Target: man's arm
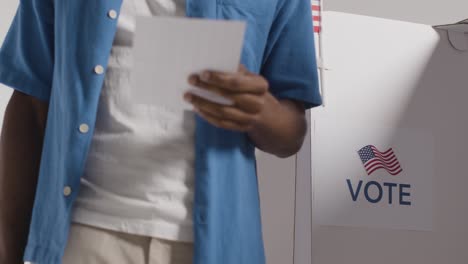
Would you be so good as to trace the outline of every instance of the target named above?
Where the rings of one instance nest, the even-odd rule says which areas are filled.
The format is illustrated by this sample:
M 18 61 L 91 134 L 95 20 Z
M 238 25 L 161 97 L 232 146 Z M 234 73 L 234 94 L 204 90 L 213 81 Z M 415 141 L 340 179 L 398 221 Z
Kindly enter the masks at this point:
M 297 101 L 285 99 L 278 100 L 270 93 L 268 93 L 261 116 L 251 129 L 248 132 L 250 139 L 254 142 L 255 146 L 261 150 L 279 157 L 284 158 L 294 155 L 299 151 L 304 141 L 307 130 L 307 122 L 305 116 L 305 110 L 303 104 Z
M 297 153 L 302 145 L 307 129 L 305 115 L 305 109 L 302 103 L 295 100 L 284 99 L 278 100 L 269 90 L 268 81 L 260 75 L 251 73 L 241 65 L 238 73 L 227 73 L 212 71 L 205 71 L 200 75 L 194 74 L 188 79 L 191 84 L 218 94 L 231 100 L 235 104 L 230 106 L 221 105 L 214 103 L 188 92 L 183 98 L 193 104 L 194 110 L 210 123 L 221 128 L 246 132 L 257 148 L 282 158 L 288 157 Z
M 22 263 L 23 252 L 26 244 L 38 175 L 47 114 L 48 104 L 15 90 L 10 100 L 5 113 L 0 142 L 0 263 Z

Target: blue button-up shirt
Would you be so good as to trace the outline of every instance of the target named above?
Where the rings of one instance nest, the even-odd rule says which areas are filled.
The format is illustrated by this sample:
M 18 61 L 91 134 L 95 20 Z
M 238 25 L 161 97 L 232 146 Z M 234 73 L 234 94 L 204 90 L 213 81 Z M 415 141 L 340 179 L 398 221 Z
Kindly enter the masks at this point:
M 24 260 L 45 264 L 60 264 L 67 241 L 72 207 L 79 190 L 81 177 L 93 133 L 99 97 L 103 82 L 105 70 L 116 29 L 117 20 L 107 15 L 110 10 L 119 11 L 123 0 L 21 0 L 13 21 L 0 51 L 0 82 L 22 92 L 49 103 L 49 109 L 39 176 L 30 229 Z M 216 128 L 197 116 L 195 136 L 195 188 L 193 212 L 194 232 L 194 264 L 265 264 L 262 234 L 254 144 L 245 133 Z M 214 19 L 244 20 L 248 24 L 242 54 L 242 63 L 252 72 L 261 74 L 269 81 L 271 93 L 278 98 L 288 98 L 302 101 L 307 109 L 322 104 L 319 93 L 310 5 L 309 0 L 187 0 L 186 9 L 187 16 Z

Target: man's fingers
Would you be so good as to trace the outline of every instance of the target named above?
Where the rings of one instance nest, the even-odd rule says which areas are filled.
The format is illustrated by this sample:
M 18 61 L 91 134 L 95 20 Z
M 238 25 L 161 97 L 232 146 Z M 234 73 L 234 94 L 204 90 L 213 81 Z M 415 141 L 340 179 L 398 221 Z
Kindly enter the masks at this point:
M 247 75 L 239 72 L 237 73 L 229 73 L 213 71 L 204 71 L 199 78 L 200 81 L 220 88 L 227 91 L 235 93 L 251 93 L 262 94 L 268 91 L 268 84 L 265 79 L 255 75 Z
M 202 89 L 210 91 L 222 96 L 228 98 L 231 93 L 231 92 L 214 85 L 210 83 L 202 82 L 198 76 L 197 75 L 193 75 L 189 77 L 189 83 Z
M 220 119 L 233 121 L 239 124 L 247 124 L 252 123 L 257 121 L 259 117 L 258 114 L 250 114 L 245 112 L 235 107 L 218 104 L 192 94 L 191 98 L 191 102 L 195 108 L 200 110 L 206 113 L 208 113 L 212 116 Z
M 209 113 L 202 110 L 196 110 L 196 114 L 197 113 L 208 122 L 213 125 L 220 128 L 238 131 L 243 131 L 243 132 L 247 131 L 251 129 L 252 125 L 239 124 L 233 121 L 228 120 L 224 120 L 212 115 Z
M 189 80 L 191 84 L 195 85 L 200 88 L 213 92 L 230 100 L 234 102 L 237 107 L 248 113 L 256 113 L 260 111 L 263 106 L 263 101 L 261 96 L 260 98 L 257 94 L 247 93 L 237 93 L 231 92 L 208 83 L 200 81 L 196 75 L 192 75 Z
M 264 98 L 258 95 L 245 93 L 246 94 L 230 94 L 228 98 L 234 102 L 235 102 L 236 107 L 240 109 L 245 112 L 252 114 L 259 113 L 264 106 Z
M 250 72 L 243 64 L 239 64 L 238 71 L 239 72 L 243 74 L 247 74 L 247 75 L 251 74 Z

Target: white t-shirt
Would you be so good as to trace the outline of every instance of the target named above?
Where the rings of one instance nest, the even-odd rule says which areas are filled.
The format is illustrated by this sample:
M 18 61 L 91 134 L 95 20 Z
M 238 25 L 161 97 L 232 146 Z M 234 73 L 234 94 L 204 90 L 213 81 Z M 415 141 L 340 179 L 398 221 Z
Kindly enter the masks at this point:
M 136 15 L 151 16 L 160 15 L 185 16 L 185 0 L 124 0 L 118 20 L 118 26 L 110 56 L 99 104 L 95 130 L 79 193 L 73 209 L 72 221 L 128 233 L 182 241 L 193 241 L 192 220 L 192 213 L 194 181 L 194 150 L 195 114 L 191 111 L 174 112 L 159 106 L 133 104 L 129 101 L 130 89 L 130 74 L 132 66 L 132 44 Z

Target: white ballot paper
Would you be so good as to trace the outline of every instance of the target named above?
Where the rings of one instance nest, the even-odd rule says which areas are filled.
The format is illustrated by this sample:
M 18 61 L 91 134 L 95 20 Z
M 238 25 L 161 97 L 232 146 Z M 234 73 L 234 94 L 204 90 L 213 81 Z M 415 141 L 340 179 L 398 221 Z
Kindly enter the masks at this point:
M 183 100 L 183 95 L 186 91 L 190 91 L 209 100 L 223 104 L 232 104 L 231 100 L 193 86 L 188 83 L 188 77 L 194 73 L 200 73 L 204 70 L 214 70 L 226 72 L 236 72 L 239 66 L 246 25 L 245 22 L 238 21 L 212 20 L 188 18 L 160 17 L 145 17 L 137 16 L 134 46 L 134 68 L 132 74 L 132 96 L 135 103 L 146 104 L 155 104 L 171 109 L 192 110 L 193 106 Z

